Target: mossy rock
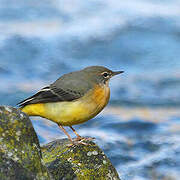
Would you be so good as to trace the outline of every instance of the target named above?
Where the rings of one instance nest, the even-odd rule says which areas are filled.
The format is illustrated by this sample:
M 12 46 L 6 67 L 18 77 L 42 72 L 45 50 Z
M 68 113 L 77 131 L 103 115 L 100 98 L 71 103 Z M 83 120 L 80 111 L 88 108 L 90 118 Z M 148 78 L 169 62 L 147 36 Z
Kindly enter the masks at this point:
M 28 179 L 26 180 L 33 179 L 38 179 L 46 180 L 50 179 L 49 173 L 46 167 L 42 163 L 42 157 L 39 143 L 38 139 L 31 122 L 27 116 L 19 110 L 11 107 L 4 106 L 0 106 L 0 179 L 7 180 L 14 180 L 16 179 L 21 180 Z
M 63 179 L 68 180 L 76 179 L 81 180 L 119 180 L 119 177 L 117 172 L 109 160 L 104 153 L 95 143 L 89 141 L 89 145 L 79 145 L 68 147 L 67 145 L 71 143 L 66 139 L 60 139 L 62 140 L 57 140 L 50 143 L 46 145 L 41 148 L 42 152 L 43 159 L 49 171 L 53 176 L 55 180 Z
M 38 139 L 31 122 L 27 115 L 17 109 L 10 107 L 4 106 L 0 106 L 0 180 L 59 180 L 71 180 L 76 179 L 81 180 L 119 180 L 118 174 L 113 166 L 102 150 L 93 142 L 89 142 L 89 145 L 78 145 L 70 147 L 66 146 L 71 143 L 67 139 L 57 140 L 46 145 L 41 148 Z

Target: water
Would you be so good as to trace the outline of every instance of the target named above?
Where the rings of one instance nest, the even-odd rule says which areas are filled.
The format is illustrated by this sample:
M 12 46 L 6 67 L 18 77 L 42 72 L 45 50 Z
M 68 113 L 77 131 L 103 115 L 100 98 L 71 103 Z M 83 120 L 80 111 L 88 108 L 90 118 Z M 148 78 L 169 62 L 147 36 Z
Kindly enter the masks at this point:
M 32 0 L 26 2 L 22 0 L 18 1 L 0 0 L 0 94 L 1 104 L 15 106 L 17 102 L 31 95 L 44 86 L 52 82 L 64 73 L 80 69 L 90 65 L 103 65 L 114 70 L 124 70 L 125 73 L 111 80 L 111 100 L 107 108 L 93 120 L 79 126 L 75 127 L 81 135 L 96 137 L 96 142 L 102 147 L 117 169 L 122 179 L 128 180 L 153 179 L 178 179 L 180 175 L 180 160 L 178 156 L 180 152 L 180 131 L 179 118 L 180 95 L 178 89 L 180 89 L 180 63 L 179 59 L 180 45 L 180 19 L 180 2 L 176 0 L 171 1 L 135 0 L 129 0 L 121 2 L 116 0 L 99 1 L 66 1 L 58 0 L 52 1 L 48 0 L 39 2 Z M 46 143 L 57 138 L 65 137 L 55 124 L 40 118 L 32 118 L 41 143 Z

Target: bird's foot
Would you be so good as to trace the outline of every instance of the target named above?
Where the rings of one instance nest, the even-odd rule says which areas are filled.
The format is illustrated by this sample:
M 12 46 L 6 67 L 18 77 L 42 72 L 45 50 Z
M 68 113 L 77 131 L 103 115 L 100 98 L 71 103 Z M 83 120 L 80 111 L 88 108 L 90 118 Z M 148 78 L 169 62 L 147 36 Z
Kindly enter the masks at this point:
M 82 141 L 73 141 L 72 143 L 67 145 L 68 147 L 72 147 L 78 145 L 83 145 L 88 146 L 89 144 Z
M 81 141 L 79 142 L 84 141 L 91 141 L 96 139 L 93 137 L 85 137 L 79 136 L 73 140 L 77 141 Z
M 69 147 L 75 146 L 78 145 L 83 145 L 87 146 L 91 144 L 87 141 L 91 141 L 95 139 L 96 138 L 86 137 L 82 137 L 80 136 L 78 137 L 74 139 L 73 139 L 72 143 L 67 145 Z

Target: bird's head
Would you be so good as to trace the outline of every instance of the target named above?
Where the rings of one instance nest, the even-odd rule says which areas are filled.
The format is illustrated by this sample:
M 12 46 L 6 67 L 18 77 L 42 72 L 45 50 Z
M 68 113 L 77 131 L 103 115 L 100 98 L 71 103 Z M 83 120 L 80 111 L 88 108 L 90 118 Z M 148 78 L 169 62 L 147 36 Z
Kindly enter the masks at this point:
M 110 79 L 111 78 L 116 75 L 123 73 L 125 71 L 113 71 L 108 69 L 108 68 L 101 66 L 90 66 L 82 70 L 85 76 L 90 80 L 96 82 L 94 83 L 104 84 L 108 83 Z

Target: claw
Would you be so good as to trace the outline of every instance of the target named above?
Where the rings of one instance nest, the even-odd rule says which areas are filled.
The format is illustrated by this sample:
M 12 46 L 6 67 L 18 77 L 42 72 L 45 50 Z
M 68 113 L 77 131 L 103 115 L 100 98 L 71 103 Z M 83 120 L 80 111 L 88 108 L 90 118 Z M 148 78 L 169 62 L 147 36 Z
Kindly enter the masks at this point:
M 82 136 L 76 138 L 73 140 L 78 141 L 90 141 L 95 140 L 95 138 L 89 137 L 80 137 Z
M 86 146 L 90 144 L 80 141 L 73 141 L 73 143 L 67 145 L 67 147 L 71 147 L 81 144 L 82 145 L 86 145 Z
M 72 143 L 67 145 L 69 147 L 75 146 L 80 144 L 83 145 L 87 146 L 91 144 L 88 143 L 88 141 L 91 141 L 95 139 L 96 138 L 86 137 L 78 137 L 74 139 L 73 139 Z

